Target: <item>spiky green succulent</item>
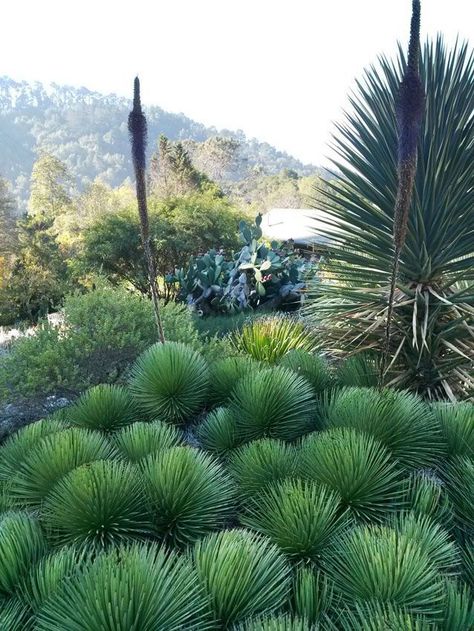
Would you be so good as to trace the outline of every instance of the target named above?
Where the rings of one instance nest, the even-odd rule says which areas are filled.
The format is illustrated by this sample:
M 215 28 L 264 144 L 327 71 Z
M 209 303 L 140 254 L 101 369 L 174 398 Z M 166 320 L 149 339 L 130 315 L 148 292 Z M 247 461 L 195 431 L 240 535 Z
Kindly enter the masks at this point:
M 70 422 L 77 426 L 93 430 L 99 430 L 105 432 L 113 432 L 133 422 L 138 417 L 137 406 L 130 394 L 125 388 L 117 385 L 101 384 L 86 391 L 68 410 L 67 416 Z

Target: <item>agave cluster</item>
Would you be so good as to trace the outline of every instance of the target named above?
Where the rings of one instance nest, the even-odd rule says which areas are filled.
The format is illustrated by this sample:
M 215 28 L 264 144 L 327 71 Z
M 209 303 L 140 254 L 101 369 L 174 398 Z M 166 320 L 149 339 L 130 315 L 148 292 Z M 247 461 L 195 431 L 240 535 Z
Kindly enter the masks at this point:
M 113 631 L 200 630 L 348 630 L 421 629 L 463 631 L 473 627 L 474 537 L 474 405 L 430 404 L 413 395 L 357 385 L 363 370 L 339 368 L 333 375 L 321 358 L 302 350 L 289 350 L 277 363 L 256 361 L 247 355 L 221 359 L 209 368 L 205 359 L 182 343 L 152 346 L 135 364 L 128 387 L 98 387 L 87 392 L 59 418 L 47 418 L 16 432 L 0 448 L 0 629 L 67 631 L 102 629 Z

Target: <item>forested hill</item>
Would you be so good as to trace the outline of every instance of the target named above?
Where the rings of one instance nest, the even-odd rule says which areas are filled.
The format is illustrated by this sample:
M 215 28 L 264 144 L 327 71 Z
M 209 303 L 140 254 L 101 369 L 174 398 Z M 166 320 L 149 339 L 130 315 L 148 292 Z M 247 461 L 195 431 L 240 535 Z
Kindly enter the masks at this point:
M 113 186 L 118 186 L 131 175 L 127 129 L 127 118 L 131 101 L 115 95 L 105 95 L 82 88 L 76 88 L 51 84 L 17 82 L 7 77 L 0 77 L 0 175 L 11 181 L 16 197 L 24 202 L 28 196 L 31 169 L 39 151 L 49 152 L 65 162 L 80 188 L 97 177 Z M 207 127 L 188 118 L 182 114 L 171 114 L 154 105 L 146 109 L 149 126 L 149 153 L 154 152 L 159 134 L 164 134 L 173 140 L 182 139 L 201 141 L 216 135 L 231 137 L 240 141 L 240 166 L 234 175 L 236 180 L 243 179 L 256 167 L 263 173 L 273 174 L 285 169 L 292 169 L 305 176 L 316 171 L 313 165 L 305 165 L 291 156 L 255 139 L 249 139 L 240 131 L 234 132 Z

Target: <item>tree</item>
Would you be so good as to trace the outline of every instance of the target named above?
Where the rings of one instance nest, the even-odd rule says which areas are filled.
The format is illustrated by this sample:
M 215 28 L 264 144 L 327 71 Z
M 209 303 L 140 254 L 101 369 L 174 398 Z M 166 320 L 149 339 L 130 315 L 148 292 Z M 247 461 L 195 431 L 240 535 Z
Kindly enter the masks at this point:
M 17 243 L 17 219 L 15 216 L 15 202 L 11 196 L 8 183 L 0 177 L 0 261 L 10 257 L 16 251 Z
M 221 184 L 224 182 L 235 179 L 235 174 L 242 161 L 240 154 L 241 142 L 233 138 L 217 136 L 212 136 L 202 142 L 191 140 L 184 141 L 184 146 L 190 157 L 195 168 L 204 173 L 212 180 Z
M 29 214 L 33 216 L 38 216 L 52 222 L 65 208 L 71 204 L 71 200 L 72 179 L 65 164 L 50 154 L 43 153 L 34 164 L 31 179 L 31 190 L 29 202 Z

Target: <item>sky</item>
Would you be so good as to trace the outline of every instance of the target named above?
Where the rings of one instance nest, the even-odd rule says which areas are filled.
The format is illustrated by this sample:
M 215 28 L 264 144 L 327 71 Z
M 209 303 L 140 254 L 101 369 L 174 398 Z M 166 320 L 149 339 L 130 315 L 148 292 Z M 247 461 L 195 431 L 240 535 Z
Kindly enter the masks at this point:
M 101 92 L 130 96 L 135 73 L 141 77 L 143 104 L 158 105 L 171 112 L 181 112 L 198 121 L 218 128 L 241 129 L 250 137 L 269 142 L 304 161 L 319 165 L 327 164 L 328 145 L 335 121 L 340 119 L 355 78 L 382 53 L 394 55 L 397 41 L 408 42 L 411 0 L 167 0 L 3 0 L 1 8 L 0 73 L 16 80 L 33 80 L 86 87 Z M 474 41 L 474 0 L 422 0 L 422 39 L 442 32 L 450 43 L 458 36 Z

